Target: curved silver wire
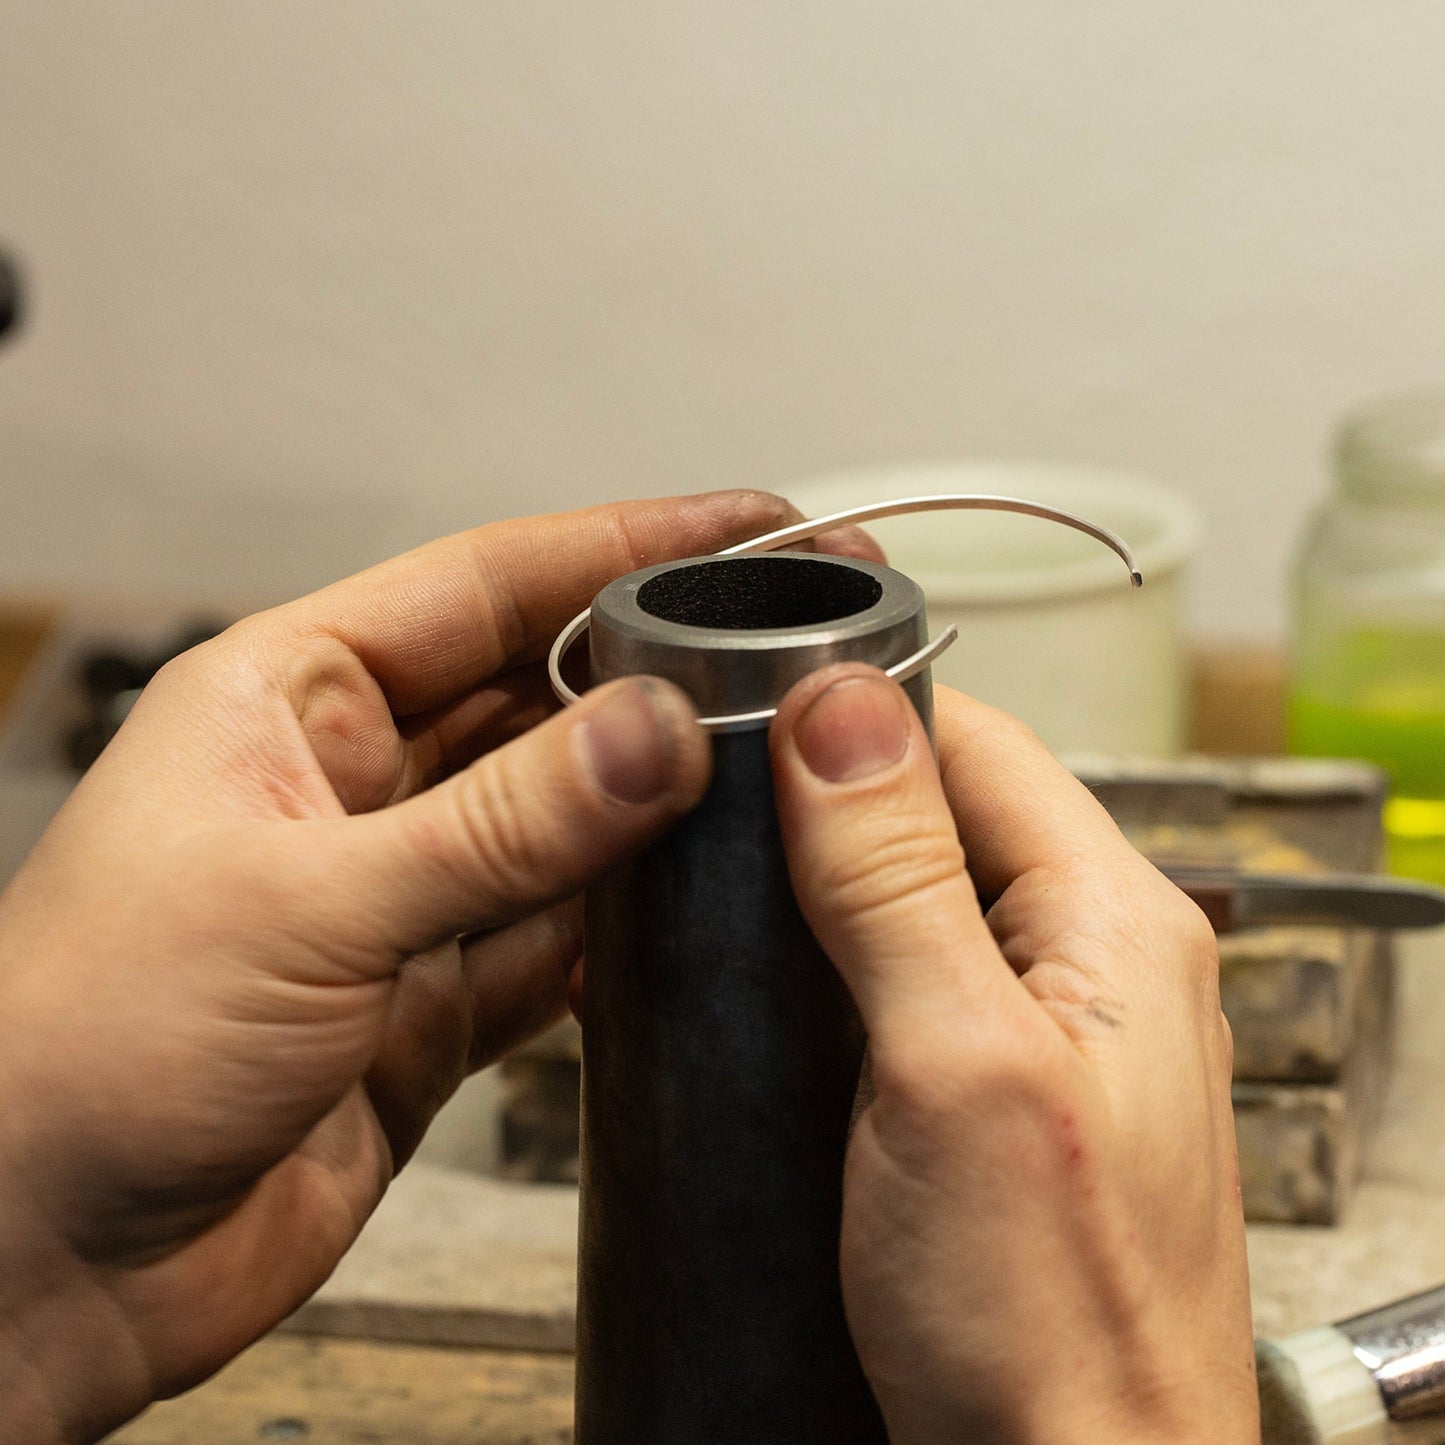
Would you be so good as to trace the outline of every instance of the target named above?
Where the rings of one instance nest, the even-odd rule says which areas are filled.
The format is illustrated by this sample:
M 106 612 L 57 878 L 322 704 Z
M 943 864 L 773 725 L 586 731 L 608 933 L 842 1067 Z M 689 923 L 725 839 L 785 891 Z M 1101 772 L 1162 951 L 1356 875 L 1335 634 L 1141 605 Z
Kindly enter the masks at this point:
M 899 683 L 909 680 L 928 667 L 957 639 L 958 631 L 956 625 L 950 624 L 938 635 L 913 654 L 885 670 L 885 675 Z M 743 713 L 699 718 L 700 725 L 707 730 L 721 730 L 770 719 L 777 714 L 777 707 Z M 584 613 L 570 623 L 554 644 L 553 652 L 558 661 L 587 627 L 589 615 Z M 552 673 L 553 688 L 561 700 L 568 705 L 581 697 L 564 682 L 559 683 L 557 675 Z
M 885 675 L 899 683 L 905 682 L 923 671 L 957 639 L 958 630 L 955 624 L 949 624 L 941 633 L 913 654 L 885 670 Z M 700 726 L 709 731 L 721 731 L 769 720 L 776 716 L 778 707 L 770 707 L 744 713 L 703 717 L 698 720 Z
M 1036 517 L 1070 527 L 1098 540 L 1115 552 L 1128 567 L 1133 588 L 1141 587 L 1144 581 L 1128 545 L 1114 532 L 1061 509 L 1023 499 L 985 494 L 940 494 L 866 504 L 796 523 L 710 554 L 719 557 L 745 555 L 778 549 L 790 543 L 808 540 L 839 527 L 899 515 L 938 510 L 991 510 Z M 553 692 L 565 706 L 579 701 L 581 696 L 566 683 L 560 670 L 564 656 L 590 626 L 590 607 L 578 614 L 558 635 L 548 655 L 548 672 Z M 904 682 L 929 666 L 957 638 L 957 629 L 952 625 L 912 656 L 886 670 L 895 681 Z M 776 715 L 776 707 L 740 714 L 700 718 L 703 727 L 712 731 L 766 720 Z
M 1082 532 L 1109 547 L 1123 560 L 1129 570 L 1132 587 L 1142 586 L 1143 580 L 1127 543 L 1115 533 L 1076 515 L 1044 504 L 1006 496 L 985 494 L 942 494 L 913 497 L 864 505 L 840 511 L 817 519 L 805 520 L 722 550 L 716 556 L 742 555 L 775 549 L 791 542 L 807 540 L 842 526 L 926 511 L 959 510 L 988 510 L 1026 515 L 1056 522 Z

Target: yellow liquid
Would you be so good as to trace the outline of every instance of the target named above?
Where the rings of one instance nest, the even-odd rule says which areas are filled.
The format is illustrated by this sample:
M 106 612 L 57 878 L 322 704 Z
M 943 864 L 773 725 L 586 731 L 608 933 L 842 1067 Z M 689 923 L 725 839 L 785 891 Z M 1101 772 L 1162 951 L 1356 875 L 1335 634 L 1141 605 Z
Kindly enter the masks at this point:
M 1383 768 L 1391 779 L 1391 793 L 1384 815 L 1391 870 L 1445 885 L 1445 667 L 1383 684 L 1376 675 L 1372 685 L 1362 686 L 1350 706 L 1321 700 L 1301 692 L 1290 701 L 1290 748 L 1297 754 L 1365 759 Z M 1379 663 L 1382 638 L 1368 635 L 1354 640 L 1367 659 Z

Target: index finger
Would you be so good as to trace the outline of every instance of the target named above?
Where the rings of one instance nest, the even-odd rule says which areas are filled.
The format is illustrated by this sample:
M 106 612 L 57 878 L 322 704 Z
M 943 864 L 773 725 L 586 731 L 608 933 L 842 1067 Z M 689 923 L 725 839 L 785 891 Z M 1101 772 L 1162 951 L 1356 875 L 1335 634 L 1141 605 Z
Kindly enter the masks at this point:
M 1125 838 L 1106 810 L 1025 725 L 1010 715 L 946 687 L 935 688 L 935 726 L 940 772 L 971 876 L 985 906 L 999 898 L 1014 883 L 1034 871 L 1068 874 L 1120 867 L 1152 869 Z
M 846 664 L 823 669 L 793 686 L 769 729 L 775 796 L 792 883 L 801 911 L 851 991 L 867 1029 L 877 1070 L 915 1053 L 922 1041 L 943 1034 L 955 1043 L 969 1033 L 1016 1037 L 1021 1026 L 1023 992 L 1002 958 L 978 907 L 921 720 L 900 687 L 872 668 Z
M 1197 908 L 1131 845 L 1098 800 L 1016 719 L 942 687 L 935 692 L 935 724 L 943 789 L 988 923 L 1005 958 L 1039 996 L 1077 997 L 1098 1022 L 1111 1023 L 1117 1011 L 1109 995 L 1166 1001 L 1166 1016 L 1177 1021 L 1180 987 L 1208 1003 L 1212 1018 L 1218 1011 L 1218 964 L 1212 930 Z
M 699 495 L 611 504 L 568 513 L 502 521 L 435 541 L 280 608 L 270 618 L 300 634 L 332 636 L 356 656 L 380 686 L 393 713 L 404 717 L 446 704 L 510 664 L 543 656 L 560 629 L 615 577 L 659 561 L 707 553 L 798 519 L 798 511 L 782 498 L 758 491 L 724 491 Z M 879 558 L 878 548 L 854 528 L 835 536 L 833 550 Z

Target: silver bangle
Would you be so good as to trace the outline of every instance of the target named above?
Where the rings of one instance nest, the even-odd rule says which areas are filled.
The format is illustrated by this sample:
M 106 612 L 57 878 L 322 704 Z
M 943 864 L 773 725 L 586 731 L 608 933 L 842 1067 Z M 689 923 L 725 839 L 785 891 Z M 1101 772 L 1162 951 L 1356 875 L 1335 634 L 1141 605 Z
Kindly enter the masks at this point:
M 1028 500 L 983 494 L 947 494 L 907 498 L 864 505 L 792 524 L 709 555 L 723 557 L 762 553 L 816 537 L 838 527 L 918 512 L 950 510 L 991 510 L 1037 517 L 1071 527 L 1107 545 L 1126 563 L 1134 588 L 1144 583 L 1128 545 L 1115 533 L 1068 512 Z M 547 666 L 552 689 L 564 706 L 578 702 L 581 696 L 566 683 L 560 670 L 564 656 L 589 628 L 591 608 L 580 612 L 558 635 L 549 653 Z M 920 650 L 887 670 L 885 675 L 900 683 L 923 671 L 957 639 L 957 628 L 951 625 Z M 710 731 L 767 720 L 776 715 L 776 707 L 747 713 L 701 718 L 700 725 Z

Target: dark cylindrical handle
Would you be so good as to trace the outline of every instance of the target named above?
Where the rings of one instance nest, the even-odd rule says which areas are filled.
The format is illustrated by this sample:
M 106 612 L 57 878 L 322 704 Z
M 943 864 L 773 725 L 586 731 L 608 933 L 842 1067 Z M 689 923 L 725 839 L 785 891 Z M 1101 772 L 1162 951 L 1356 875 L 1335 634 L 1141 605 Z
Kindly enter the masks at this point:
M 800 914 L 790 883 L 774 802 L 766 723 L 714 735 L 714 774 L 704 801 L 663 840 L 589 892 L 583 1020 L 583 1122 L 576 1441 L 581 1445 L 886 1445 L 886 1431 L 848 1334 L 838 1273 L 844 1158 L 865 1040 L 853 1000 Z M 874 564 L 781 557 L 698 563 L 688 576 L 657 568 L 612 585 L 592 609 L 592 660 L 605 678 L 630 670 L 662 673 L 687 688 L 703 712 L 736 713 L 776 704 L 793 680 L 826 662 L 852 657 L 887 666 L 918 649 L 924 629 L 922 595 L 911 581 Z M 906 685 L 927 726 L 931 721 L 931 686 L 925 673 Z
M 716 738 L 713 785 L 700 807 L 661 844 L 593 890 L 589 898 L 584 1019 L 583 1183 L 576 1440 L 584 1445 L 881 1445 L 887 1439 L 848 1335 L 840 1293 L 838 1243 L 844 1151 L 865 1041 L 846 988 L 802 921 L 791 892 L 773 805 L 765 729 Z

